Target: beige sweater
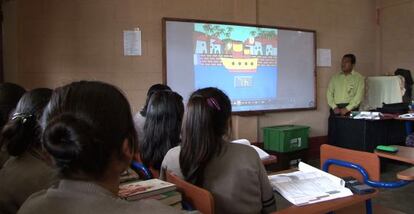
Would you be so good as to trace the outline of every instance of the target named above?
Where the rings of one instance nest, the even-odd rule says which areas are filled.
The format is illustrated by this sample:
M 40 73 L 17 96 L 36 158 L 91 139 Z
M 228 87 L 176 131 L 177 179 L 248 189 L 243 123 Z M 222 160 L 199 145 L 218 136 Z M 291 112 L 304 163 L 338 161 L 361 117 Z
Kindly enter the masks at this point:
M 5 214 L 12 213 L 16 213 L 19 208 L 30 195 L 36 192 L 49 187 L 57 180 L 57 172 L 41 160 L 32 156 L 30 153 L 26 152 L 21 155 L 22 156 L 9 158 L 0 171 L 0 213 Z
M 238 144 L 226 143 L 223 148 L 222 152 L 208 163 L 204 173 L 204 183 L 203 187 L 211 192 L 215 201 L 215 209 L 216 213 L 268 213 L 276 210 L 276 206 L 274 196 L 264 167 L 256 151 L 249 146 Z M 161 179 L 164 179 L 166 170 L 170 171 L 182 178 L 183 178 L 179 163 L 180 146 L 170 149 L 163 161 L 161 171 Z
M 167 206 L 156 200 L 143 200 L 130 202 L 121 199 L 104 188 L 94 183 L 81 181 L 67 180 L 61 180 L 58 185 L 34 194 L 24 203 L 18 213 L 19 214 L 104 214 L 132 214 L 149 213 L 153 214 L 164 213 L 180 213 L 180 210 Z

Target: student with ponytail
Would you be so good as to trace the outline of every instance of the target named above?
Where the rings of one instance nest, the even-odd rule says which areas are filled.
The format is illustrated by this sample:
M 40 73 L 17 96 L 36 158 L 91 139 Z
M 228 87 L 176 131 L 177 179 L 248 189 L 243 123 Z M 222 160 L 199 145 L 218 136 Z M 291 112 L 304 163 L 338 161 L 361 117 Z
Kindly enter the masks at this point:
M 41 142 L 41 137 L 42 131 L 39 122 L 44 109 L 50 99 L 52 93 L 52 89 L 40 88 L 28 92 L 24 94 L 18 103 L 16 108 L 9 121 L 5 124 L 0 137 L 0 145 L 5 148 L 7 153 L 11 156 L 0 171 L 0 184 L 1 188 L 0 195 L 0 213 L 8 214 L 9 213 L 16 213 L 20 206 L 31 194 L 38 191 L 49 187 L 56 179 L 56 172 L 52 167 L 47 155 L 42 149 Z
M 136 142 L 136 134 L 129 104 L 124 95 L 115 87 L 105 83 L 93 81 L 79 81 L 56 89 L 53 93 L 49 104 L 43 115 L 43 146 L 50 154 L 60 173 L 61 179 L 58 184 L 48 189 L 33 194 L 22 206 L 18 213 L 23 214 L 51 213 L 70 214 L 90 214 L 95 213 L 104 214 L 121 213 L 125 214 L 150 213 L 177 213 L 175 209 L 162 204 L 154 200 L 143 200 L 131 202 L 120 199 L 118 195 L 120 174 L 128 168 L 132 159 Z
M 229 98 L 220 90 L 216 88 L 204 88 L 193 92 L 187 104 L 187 111 L 183 120 L 182 141 L 181 145 L 170 150 L 166 155 L 162 163 L 161 172 L 161 178 L 164 178 L 166 171 L 170 171 L 185 180 L 210 191 L 215 199 L 215 211 L 218 213 L 268 213 L 276 210 L 275 200 L 273 194 L 265 169 L 256 151 L 249 147 L 244 145 L 230 143 L 231 123 L 231 104 Z
M 0 130 L 3 130 L 2 129 L 5 124 L 9 119 L 10 114 L 15 108 L 20 99 L 26 91 L 24 88 L 14 83 L 11 83 L 8 82 L 4 83 L 0 83 Z M 5 148 L 0 146 L 0 169 L 1 169 L 3 165 L 7 160 L 9 157 L 9 155 Z

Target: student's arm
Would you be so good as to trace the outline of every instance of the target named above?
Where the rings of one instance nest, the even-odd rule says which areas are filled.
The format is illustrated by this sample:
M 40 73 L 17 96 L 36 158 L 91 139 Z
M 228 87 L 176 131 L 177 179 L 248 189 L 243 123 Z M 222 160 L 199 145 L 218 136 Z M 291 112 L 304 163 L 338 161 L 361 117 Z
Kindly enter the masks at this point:
M 346 107 L 347 110 L 350 111 L 355 108 L 359 106 L 362 101 L 362 100 L 364 96 L 365 81 L 364 77 L 361 76 L 358 80 L 356 85 L 357 87 L 355 96 L 354 96 Z
M 259 160 L 259 174 L 261 193 L 262 209 L 261 213 L 270 213 L 276 211 L 276 203 L 271 185 L 265 169 L 260 159 Z
M 327 102 L 329 106 L 333 109 L 337 108 L 337 106 L 334 101 L 334 77 L 332 77 L 328 85 L 327 93 L 326 94 L 327 98 Z

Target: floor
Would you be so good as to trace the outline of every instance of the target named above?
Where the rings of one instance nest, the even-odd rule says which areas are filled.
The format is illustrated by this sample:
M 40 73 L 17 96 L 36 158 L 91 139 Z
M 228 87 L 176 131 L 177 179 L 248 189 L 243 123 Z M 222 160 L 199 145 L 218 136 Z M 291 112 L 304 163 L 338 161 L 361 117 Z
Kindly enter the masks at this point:
M 406 186 L 400 188 L 394 189 L 381 189 L 378 197 L 373 200 L 374 203 L 382 204 L 382 206 L 390 208 L 404 212 L 408 214 L 414 214 L 414 181 Z M 410 167 L 411 165 L 402 164 L 399 162 L 395 162 L 391 161 L 393 162 L 381 163 L 382 168 L 381 171 L 381 181 L 393 181 L 397 180 L 396 176 L 397 172 L 401 171 Z

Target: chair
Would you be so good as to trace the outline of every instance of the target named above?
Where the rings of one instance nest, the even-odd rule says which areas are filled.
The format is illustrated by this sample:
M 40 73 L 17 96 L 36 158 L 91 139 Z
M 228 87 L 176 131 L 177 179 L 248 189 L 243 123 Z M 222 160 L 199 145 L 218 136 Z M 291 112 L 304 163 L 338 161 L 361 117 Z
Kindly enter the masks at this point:
M 192 206 L 199 211 L 204 214 L 213 214 L 214 212 L 214 200 L 212 194 L 208 191 L 204 189 L 187 182 L 175 175 L 170 172 L 166 172 L 166 180 L 169 182 L 174 183 L 177 187 L 177 188 L 183 195 L 184 202 L 185 201 L 191 203 Z
M 321 168 L 330 173 L 340 177 L 351 176 L 362 182 L 374 187 L 391 188 L 397 188 L 408 184 L 410 182 L 402 180 L 393 182 L 380 182 L 380 162 L 379 158 L 376 154 L 372 153 L 353 150 L 333 146 L 324 143 L 321 147 Z M 357 205 L 353 206 L 336 211 L 335 213 L 355 213 L 358 211 L 362 210 L 362 203 Z M 365 204 L 366 213 L 372 213 L 372 209 L 371 200 L 367 200 Z M 373 207 L 377 211 L 395 212 L 393 210 L 376 205 Z
M 359 165 L 367 170 L 370 180 L 376 181 L 380 181 L 380 161 L 377 155 L 372 153 L 366 152 L 347 149 L 326 144 L 322 144 L 320 152 L 320 160 L 321 168 L 323 168 L 323 164 L 329 159 L 333 159 L 345 161 L 354 163 Z M 329 166 L 329 173 L 333 174 L 339 177 L 351 176 L 362 182 L 364 181 L 363 176 L 357 170 L 339 166 L 335 165 Z
M 136 172 L 137 172 L 141 179 L 147 180 L 150 179 L 154 178 L 152 173 L 150 169 L 149 169 L 141 163 L 134 161 L 133 160 L 130 167 Z
M 320 151 L 320 160 L 321 168 L 325 167 L 324 166 L 325 162 L 332 159 L 354 163 L 359 165 L 367 170 L 368 175 L 371 180 L 378 181 L 380 180 L 380 161 L 377 155 L 370 153 L 366 152 L 347 149 L 334 146 L 326 144 L 322 144 Z M 329 173 L 337 176 L 342 177 L 351 176 L 363 183 L 364 179 L 360 172 L 354 169 L 349 168 L 336 165 L 332 165 L 328 167 Z M 363 203 L 356 205 L 336 211 L 336 213 L 347 213 L 362 210 Z M 367 200 L 365 204 L 366 208 L 366 213 L 372 213 L 372 208 L 371 201 Z

